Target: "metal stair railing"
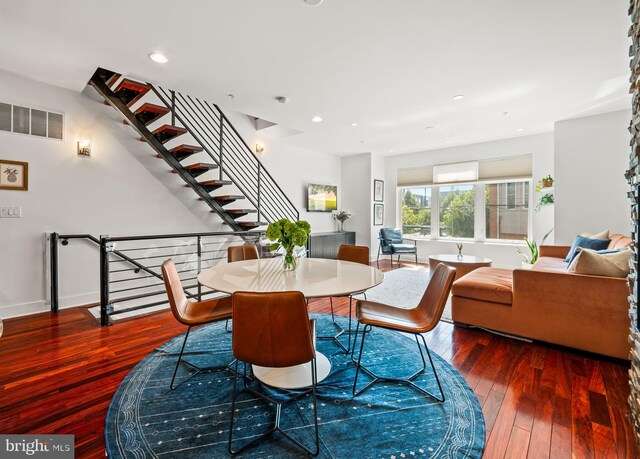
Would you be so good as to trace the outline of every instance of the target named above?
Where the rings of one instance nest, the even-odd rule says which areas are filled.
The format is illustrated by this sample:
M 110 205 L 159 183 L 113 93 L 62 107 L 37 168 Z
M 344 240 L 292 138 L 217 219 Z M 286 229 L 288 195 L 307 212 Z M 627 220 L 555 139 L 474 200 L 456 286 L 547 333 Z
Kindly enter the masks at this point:
M 224 175 L 232 181 L 258 211 L 258 221 L 262 215 L 269 223 L 285 217 L 294 221 L 299 218 L 299 212 L 261 162 L 254 154 L 233 125 L 217 105 L 206 102 L 166 89 L 149 84 L 154 92 L 166 107 L 171 109 L 173 115 L 209 155 L 219 168 L 220 180 Z
M 103 326 L 111 325 L 110 317 L 117 315 L 150 308 L 169 303 L 160 267 L 165 260 L 171 258 L 176 265 L 187 297 L 200 300 L 221 293 L 203 288 L 197 281 L 197 275 L 204 269 L 227 259 L 227 246 L 250 243 L 259 245 L 259 241 L 264 233 L 260 231 L 248 231 L 244 232 L 228 231 L 135 236 L 111 237 L 104 235 L 99 238 L 87 234 L 71 235 L 52 233 L 50 237 L 50 270 L 51 312 L 58 312 L 59 298 L 58 288 L 59 242 L 66 246 L 71 239 L 85 239 L 99 245 L 100 255 L 100 321 Z

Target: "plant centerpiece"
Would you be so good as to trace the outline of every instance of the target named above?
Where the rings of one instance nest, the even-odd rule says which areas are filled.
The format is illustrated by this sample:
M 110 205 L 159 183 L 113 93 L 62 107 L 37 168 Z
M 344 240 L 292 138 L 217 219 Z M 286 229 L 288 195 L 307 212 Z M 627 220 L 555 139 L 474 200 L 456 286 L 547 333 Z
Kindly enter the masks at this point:
M 334 219 L 338 221 L 340 225 L 339 231 L 344 231 L 344 225 L 345 221 L 351 218 L 352 214 L 350 212 L 343 210 L 341 210 L 334 213 Z
M 269 224 L 265 233 L 266 237 L 272 241 L 276 241 L 270 246 L 270 250 L 277 250 L 282 247 L 285 251 L 283 259 L 285 271 L 292 271 L 296 269 L 297 265 L 297 260 L 293 252 L 296 246 L 304 246 L 308 240 L 308 236 L 311 230 L 310 224 L 306 221 L 299 220 L 294 223 L 287 219 L 282 219 Z
M 517 249 L 517 252 L 525 259 L 522 263 L 523 268 L 530 269 L 533 264 L 538 260 L 539 254 L 539 247 L 536 241 L 532 239 L 523 238 L 529 250 L 529 254 L 527 254 L 520 248 Z M 540 244 L 543 245 L 546 240 L 553 230 L 553 227 L 549 232 L 545 234 Z

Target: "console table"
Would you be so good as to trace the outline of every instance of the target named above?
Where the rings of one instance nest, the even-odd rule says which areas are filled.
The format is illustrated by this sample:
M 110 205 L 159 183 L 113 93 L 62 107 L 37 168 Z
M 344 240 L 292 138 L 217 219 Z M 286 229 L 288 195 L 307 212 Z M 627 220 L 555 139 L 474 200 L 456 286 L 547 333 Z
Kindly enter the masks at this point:
M 355 245 L 355 240 L 356 236 L 355 232 L 344 231 L 342 232 L 334 232 L 312 233 L 309 236 L 309 257 L 314 258 L 321 258 L 336 259 L 340 245 L 346 244 L 351 245 Z

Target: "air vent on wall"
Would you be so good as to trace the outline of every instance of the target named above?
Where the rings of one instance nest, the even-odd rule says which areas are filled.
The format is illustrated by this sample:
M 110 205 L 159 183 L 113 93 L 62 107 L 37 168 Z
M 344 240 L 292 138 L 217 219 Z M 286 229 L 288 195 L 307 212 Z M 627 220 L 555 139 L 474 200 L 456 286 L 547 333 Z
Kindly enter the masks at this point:
M 64 124 L 64 119 L 62 114 L 56 113 L 25 107 L 0 102 L 0 131 L 10 132 L 50 138 L 59 140 L 63 140 Z

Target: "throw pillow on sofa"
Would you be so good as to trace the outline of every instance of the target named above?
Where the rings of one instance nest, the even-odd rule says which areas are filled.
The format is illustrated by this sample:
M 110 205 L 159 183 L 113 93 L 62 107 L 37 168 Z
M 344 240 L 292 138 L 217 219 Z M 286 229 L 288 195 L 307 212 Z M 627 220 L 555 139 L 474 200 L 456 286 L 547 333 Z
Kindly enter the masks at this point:
M 576 250 L 578 247 L 596 250 L 602 250 L 607 249 L 611 239 L 595 239 L 582 236 L 578 235 L 573 243 L 565 261 L 570 264 L 573 260 L 576 255 Z
M 609 239 L 609 234 L 610 234 L 609 230 L 604 230 L 604 231 L 597 233 L 593 234 L 585 232 L 579 235 L 581 236 L 593 239 Z
M 609 277 L 616 277 L 625 278 L 629 273 L 629 261 L 632 254 L 631 250 L 622 250 L 606 253 L 599 253 L 592 250 L 584 249 L 579 251 L 577 255 L 567 270 L 577 274 L 595 275 Z

